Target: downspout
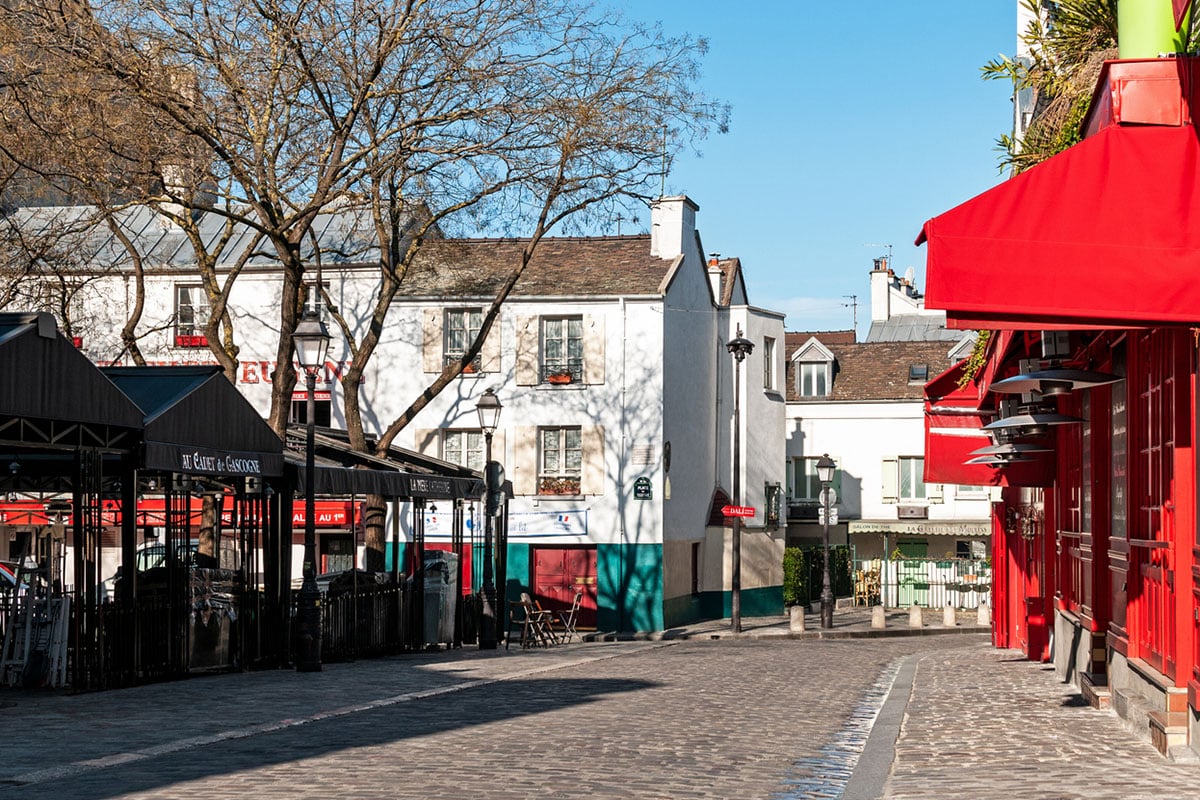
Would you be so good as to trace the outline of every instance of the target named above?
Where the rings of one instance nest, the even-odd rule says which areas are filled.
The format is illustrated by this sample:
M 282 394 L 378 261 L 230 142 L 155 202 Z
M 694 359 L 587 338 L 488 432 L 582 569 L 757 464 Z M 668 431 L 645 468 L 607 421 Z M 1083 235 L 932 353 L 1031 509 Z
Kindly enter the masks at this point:
M 624 630 L 626 614 L 626 605 L 625 600 L 628 593 L 626 585 L 626 557 L 627 532 L 626 515 L 628 506 L 625 491 L 625 474 L 627 447 L 627 385 L 626 364 L 627 342 L 627 311 L 625 299 L 622 295 L 619 299 L 621 319 L 620 434 L 620 450 L 618 460 L 617 491 L 619 531 L 618 566 L 618 586 L 620 590 L 617 597 L 618 609 L 618 630 Z
M 1191 1 L 1183 3 L 1183 13 L 1177 26 L 1173 0 L 1119 0 L 1117 12 L 1119 59 L 1157 58 L 1165 54 L 1186 53 L 1186 43 L 1183 32 L 1188 29 L 1191 10 Z

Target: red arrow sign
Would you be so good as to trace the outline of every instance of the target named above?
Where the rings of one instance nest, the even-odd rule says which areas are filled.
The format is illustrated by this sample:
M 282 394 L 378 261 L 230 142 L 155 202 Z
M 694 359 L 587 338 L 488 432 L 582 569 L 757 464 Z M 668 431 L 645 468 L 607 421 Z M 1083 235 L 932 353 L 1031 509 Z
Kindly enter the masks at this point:
M 726 517 L 754 517 L 757 510 L 753 507 L 747 506 L 737 506 L 727 505 L 722 508 L 722 514 Z

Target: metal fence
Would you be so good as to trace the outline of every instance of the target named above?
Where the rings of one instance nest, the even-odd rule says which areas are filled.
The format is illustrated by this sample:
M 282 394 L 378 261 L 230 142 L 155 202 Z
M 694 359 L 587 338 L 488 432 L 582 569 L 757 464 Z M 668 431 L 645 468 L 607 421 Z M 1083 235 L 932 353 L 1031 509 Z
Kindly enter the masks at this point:
M 898 560 L 884 559 L 856 559 L 854 574 L 854 602 L 858 605 L 882 605 L 895 608 L 918 606 L 936 608 L 949 606 L 962 609 L 971 609 L 990 604 L 992 574 L 989 560 L 956 559 L 903 558 Z

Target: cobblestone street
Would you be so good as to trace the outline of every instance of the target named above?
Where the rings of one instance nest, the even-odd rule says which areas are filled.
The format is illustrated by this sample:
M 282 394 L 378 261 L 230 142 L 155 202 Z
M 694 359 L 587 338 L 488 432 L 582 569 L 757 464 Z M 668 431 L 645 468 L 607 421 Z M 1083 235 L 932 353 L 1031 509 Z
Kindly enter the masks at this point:
M 215 676 L 128 690 L 77 696 L 6 694 L 9 729 L 34 731 L 31 737 L 9 741 L 0 774 L 0 797 L 41 798 L 465 798 L 749 798 L 894 797 L 1193 798 L 1200 795 L 1200 766 L 1169 763 L 1130 735 L 1111 714 L 1077 706 L 1048 668 L 990 648 L 981 635 L 828 640 L 769 638 L 580 644 L 544 651 L 479 653 L 473 650 L 330 665 L 321 674 L 301 675 L 284 671 Z M 894 771 L 886 780 L 851 780 L 854 767 L 882 758 L 871 728 L 887 728 L 879 707 L 890 694 L 902 703 L 912 687 L 896 748 Z

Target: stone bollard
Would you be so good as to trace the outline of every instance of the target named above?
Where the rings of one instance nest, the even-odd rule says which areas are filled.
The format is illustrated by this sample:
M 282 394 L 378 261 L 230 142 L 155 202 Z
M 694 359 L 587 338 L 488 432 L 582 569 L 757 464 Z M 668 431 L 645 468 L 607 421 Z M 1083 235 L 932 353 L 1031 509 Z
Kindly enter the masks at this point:
M 977 609 L 977 624 L 983 626 L 990 626 L 990 607 L 984 603 L 980 603 Z
M 921 607 L 915 605 L 910 607 L 909 612 L 909 627 L 918 629 L 923 627 L 923 620 Z
M 789 610 L 790 615 L 789 626 L 790 633 L 800 633 L 805 631 L 805 607 L 802 605 L 792 605 Z
M 956 627 L 957 624 L 956 619 L 956 609 L 952 606 L 945 606 L 943 613 L 943 627 Z
M 872 607 L 872 614 L 871 625 L 872 629 L 884 629 L 886 626 L 886 613 L 884 607 L 880 605 Z

